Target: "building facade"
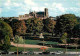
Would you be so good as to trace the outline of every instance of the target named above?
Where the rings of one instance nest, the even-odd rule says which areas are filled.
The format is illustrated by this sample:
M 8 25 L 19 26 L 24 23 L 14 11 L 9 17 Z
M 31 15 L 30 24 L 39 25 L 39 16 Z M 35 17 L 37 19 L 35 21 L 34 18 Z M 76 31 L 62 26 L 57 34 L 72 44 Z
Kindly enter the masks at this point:
M 37 12 L 33 11 L 35 12 L 30 12 L 29 14 L 21 15 L 19 15 L 19 20 L 23 20 L 31 18 L 36 18 L 45 19 L 49 17 L 48 10 L 49 9 L 45 8 L 44 11 Z

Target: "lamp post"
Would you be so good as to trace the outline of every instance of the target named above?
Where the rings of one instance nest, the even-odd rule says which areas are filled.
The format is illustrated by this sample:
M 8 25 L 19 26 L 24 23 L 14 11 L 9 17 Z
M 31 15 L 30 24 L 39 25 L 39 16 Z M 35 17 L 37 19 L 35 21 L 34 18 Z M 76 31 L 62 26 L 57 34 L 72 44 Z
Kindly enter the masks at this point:
M 44 38 L 41 32 L 39 39 L 40 38 L 42 38 L 43 40 L 43 46 L 44 46 Z M 43 49 L 43 53 L 44 51 L 44 47 L 41 49 Z
M 24 38 L 24 53 L 25 51 L 25 36 Z
M 18 42 L 17 44 L 17 56 L 18 56 Z
M 19 39 L 18 41 L 19 36 L 15 36 L 17 37 L 17 56 L 18 56 L 18 45 Z

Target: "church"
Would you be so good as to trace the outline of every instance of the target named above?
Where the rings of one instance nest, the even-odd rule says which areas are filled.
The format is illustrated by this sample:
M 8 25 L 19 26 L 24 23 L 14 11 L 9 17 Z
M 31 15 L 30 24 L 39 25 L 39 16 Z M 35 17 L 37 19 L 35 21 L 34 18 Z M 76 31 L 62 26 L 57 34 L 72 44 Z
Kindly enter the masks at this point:
M 36 11 L 32 12 L 29 12 L 29 14 L 19 15 L 19 20 L 25 20 L 31 18 L 36 18 L 45 19 L 49 17 L 48 10 L 49 9 L 45 8 L 44 11 L 34 12 Z

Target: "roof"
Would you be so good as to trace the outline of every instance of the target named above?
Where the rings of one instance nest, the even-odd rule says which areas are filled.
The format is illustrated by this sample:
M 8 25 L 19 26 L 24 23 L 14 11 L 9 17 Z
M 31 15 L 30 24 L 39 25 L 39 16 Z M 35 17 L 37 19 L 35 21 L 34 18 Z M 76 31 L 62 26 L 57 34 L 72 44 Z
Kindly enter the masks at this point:
M 44 15 L 44 12 L 38 12 L 35 14 L 40 14 Z

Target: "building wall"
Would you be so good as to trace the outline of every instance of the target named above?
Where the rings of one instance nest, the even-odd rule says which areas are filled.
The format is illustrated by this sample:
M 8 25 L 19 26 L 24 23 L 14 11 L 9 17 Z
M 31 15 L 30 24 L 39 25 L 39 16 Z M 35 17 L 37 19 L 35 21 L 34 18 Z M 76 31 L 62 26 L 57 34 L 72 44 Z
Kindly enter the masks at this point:
M 45 17 L 48 17 L 48 10 L 49 9 L 45 8 Z
M 44 10 L 44 16 L 43 14 L 39 15 L 41 14 L 36 14 L 36 12 L 31 12 L 28 14 L 23 15 L 19 15 L 19 20 L 27 19 L 36 17 L 37 18 L 45 19 L 48 18 L 48 9 L 46 7 Z

